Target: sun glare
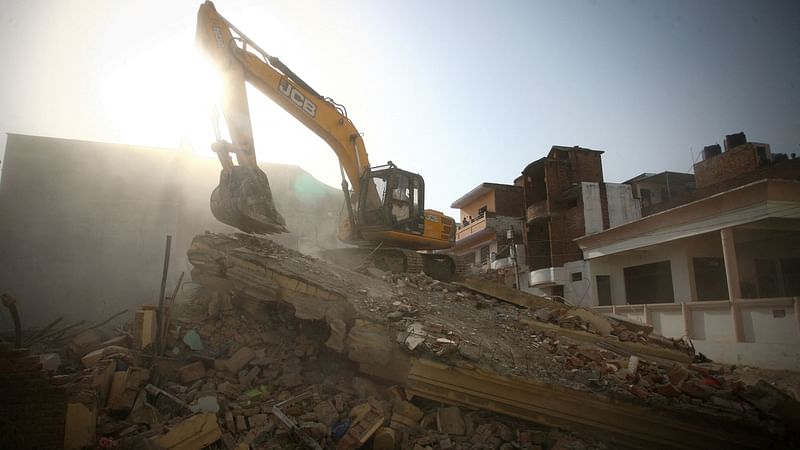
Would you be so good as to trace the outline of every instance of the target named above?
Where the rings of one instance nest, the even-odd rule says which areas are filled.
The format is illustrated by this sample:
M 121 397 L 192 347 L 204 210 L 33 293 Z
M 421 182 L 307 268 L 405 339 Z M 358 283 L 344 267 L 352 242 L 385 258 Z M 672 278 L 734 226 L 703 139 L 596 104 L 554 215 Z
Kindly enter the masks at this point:
M 210 148 L 215 139 L 212 119 L 214 110 L 221 104 L 221 84 L 215 70 L 200 52 L 194 48 L 194 29 L 186 31 L 125 61 L 122 65 L 113 69 L 99 88 L 101 104 L 111 123 L 113 136 L 121 143 L 168 148 L 174 148 L 183 143 L 190 145 L 196 156 L 215 157 Z M 258 91 L 248 85 L 248 96 L 258 161 L 300 166 L 318 179 L 332 186 L 338 186 L 340 182 L 338 161 L 334 154 L 322 140 Z M 219 124 L 223 139 L 230 139 L 220 110 Z
M 220 95 L 219 81 L 214 72 L 199 53 L 193 49 L 193 36 L 180 35 L 128 60 L 110 74 L 99 88 L 102 105 L 112 124 L 114 134 L 124 143 L 171 148 L 175 148 L 183 138 L 201 155 L 213 155 L 209 145 L 215 140 L 211 119 L 213 109 Z

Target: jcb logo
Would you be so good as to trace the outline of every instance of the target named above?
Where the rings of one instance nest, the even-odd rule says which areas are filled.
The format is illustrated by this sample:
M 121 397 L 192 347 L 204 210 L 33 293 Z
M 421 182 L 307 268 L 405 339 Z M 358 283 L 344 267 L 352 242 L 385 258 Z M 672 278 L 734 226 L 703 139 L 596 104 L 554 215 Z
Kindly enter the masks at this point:
M 279 90 L 307 114 L 314 119 L 316 112 L 317 106 L 308 99 L 292 85 L 288 82 L 286 78 L 281 78 L 279 86 Z

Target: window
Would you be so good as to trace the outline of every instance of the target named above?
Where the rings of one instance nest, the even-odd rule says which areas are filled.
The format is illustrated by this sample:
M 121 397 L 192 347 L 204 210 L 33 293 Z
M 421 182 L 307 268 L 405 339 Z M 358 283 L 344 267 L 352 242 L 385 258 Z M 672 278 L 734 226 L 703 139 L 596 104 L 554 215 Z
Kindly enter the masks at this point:
M 698 301 L 706 301 L 723 300 L 728 299 L 727 280 L 723 258 L 711 257 L 695 257 L 693 260 L 693 265 L 697 298 Z
M 627 303 L 632 304 L 665 303 L 674 302 L 674 294 L 672 282 L 671 269 L 670 261 L 659 262 L 624 268 L 624 275 Z
M 468 264 L 473 265 L 477 264 L 476 257 L 477 256 L 476 252 L 472 252 L 462 256 L 462 261 L 463 261 Z
M 582 272 L 573 272 L 575 273 L 571 273 L 571 280 L 574 282 L 581 281 L 582 279 Z
M 480 248 L 480 264 L 484 264 L 489 262 L 490 252 L 490 246 L 487 245 Z
M 384 203 L 386 195 L 387 183 L 384 178 L 376 177 L 370 177 L 366 188 L 365 209 L 361 212 L 363 223 L 369 225 L 378 225 L 385 223 L 384 208 Z

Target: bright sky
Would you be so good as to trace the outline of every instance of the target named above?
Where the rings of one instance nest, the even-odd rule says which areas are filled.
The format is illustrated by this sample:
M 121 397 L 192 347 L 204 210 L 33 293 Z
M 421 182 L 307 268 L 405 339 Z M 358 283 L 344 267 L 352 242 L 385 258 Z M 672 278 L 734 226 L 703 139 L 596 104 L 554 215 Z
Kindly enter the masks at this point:
M 264 49 L 280 58 L 320 93 L 343 103 L 364 137 L 373 166 L 391 160 L 404 169 L 420 173 L 426 178 L 426 206 L 455 215 L 450 203 L 483 181 L 510 183 L 528 163 L 545 155 L 552 145 L 576 145 L 603 150 L 605 181 L 620 182 L 644 172 L 689 171 L 702 146 L 722 142 L 724 135 L 744 130 L 751 141 L 770 142 L 773 152 L 800 153 L 800 1 L 772 1 L 532 1 L 409 0 L 405 1 L 219 0 L 216 8 Z M 4 0 L 0 2 L 0 131 L 175 148 L 185 137 L 199 154 L 207 154 L 213 136 L 209 113 L 215 95 L 208 82 L 211 74 L 194 48 L 194 22 L 199 1 L 42 1 Z M 316 136 L 254 90 L 249 96 L 260 160 L 299 165 L 332 186 L 340 185 L 335 154 Z

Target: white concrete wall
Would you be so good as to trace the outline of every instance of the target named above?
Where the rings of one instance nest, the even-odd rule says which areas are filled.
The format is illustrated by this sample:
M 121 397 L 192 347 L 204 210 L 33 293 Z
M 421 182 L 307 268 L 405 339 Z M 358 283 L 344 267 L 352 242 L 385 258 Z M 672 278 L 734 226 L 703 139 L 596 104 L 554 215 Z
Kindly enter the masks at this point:
M 683 337 L 685 333 L 685 330 L 683 318 L 681 311 L 679 310 L 656 310 L 652 311 L 650 321 L 659 334 L 666 336 L 678 338 Z
M 689 337 L 697 350 L 713 360 L 730 364 L 743 364 L 771 369 L 800 370 L 800 320 L 796 310 L 799 301 L 789 298 L 773 299 L 752 299 L 739 302 L 744 332 L 744 342 L 735 342 L 730 306 L 726 301 L 686 303 L 688 320 L 684 319 L 681 304 L 665 304 L 647 305 L 647 320 L 644 305 L 622 305 L 614 307 L 597 307 L 598 312 L 611 312 L 644 322 L 649 322 L 660 335 L 676 338 Z M 685 329 L 686 322 L 690 325 L 690 330 Z
M 583 208 L 584 210 L 585 232 L 587 235 L 603 231 L 603 227 L 601 199 L 599 184 L 590 182 L 581 182 Z
M 797 343 L 791 344 L 734 343 L 730 342 L 720 342 L 693 340 L 696 351 L 700 352 L 711 359 L 722 363 L 752 366 L 775 370 L 791 370 L 796 371 L 800 370 L 800 347 Z
M 626 304 L 624 273 L 624 268 L 668 260 L 670 262 L 673 284 L 673 290 L 676 303 L 691 301 L 694 297 L 692 291 L 693 282 L 690 282 L 690 260 L 687 255 L 687 245 L 684 240 L 661 245 L 653 249 L 643 250 L 595 258 L 588 261 L 591 274 L 592 292 L 597 292 L 596 275 L 609 275 L 611 280 L 612 304 Z M 596 299 L 593 304 L 597 304 Z
M 586 261 L 581 260 L 567 263 L 563 266 L 565 275 L 564 288 L 564 296 L 567 302 L 574 305 L 583 306 L 591 306 L 597 304 L 596 303 L 589 267 Z M 581 280 L 577 281 L 572 281 L 572 273 L 581 273 Z
M 609 226 L 612 228 L 641 218 L 641 210 L 640 201 L 633 197 L 632 187 L 626 184 L 606 183 L 606 192 L 609 215 Z
M 789 305 L 761 305 L 750 307 L 743 307 L 741 316 L 745 342 L 751 342 L 769 344 L 777 344 L 791 342 L 800 343 L 800 327 L 793 307 Z
M 650 191 L 650 195 L 651 205 L 659 203 L 665 200 L 661 198 L 661 189 L 665 186 L 659 183 L 645 182 L 637 182 L 638 197 L 641 199 L 641 190 L 645 189 Z

